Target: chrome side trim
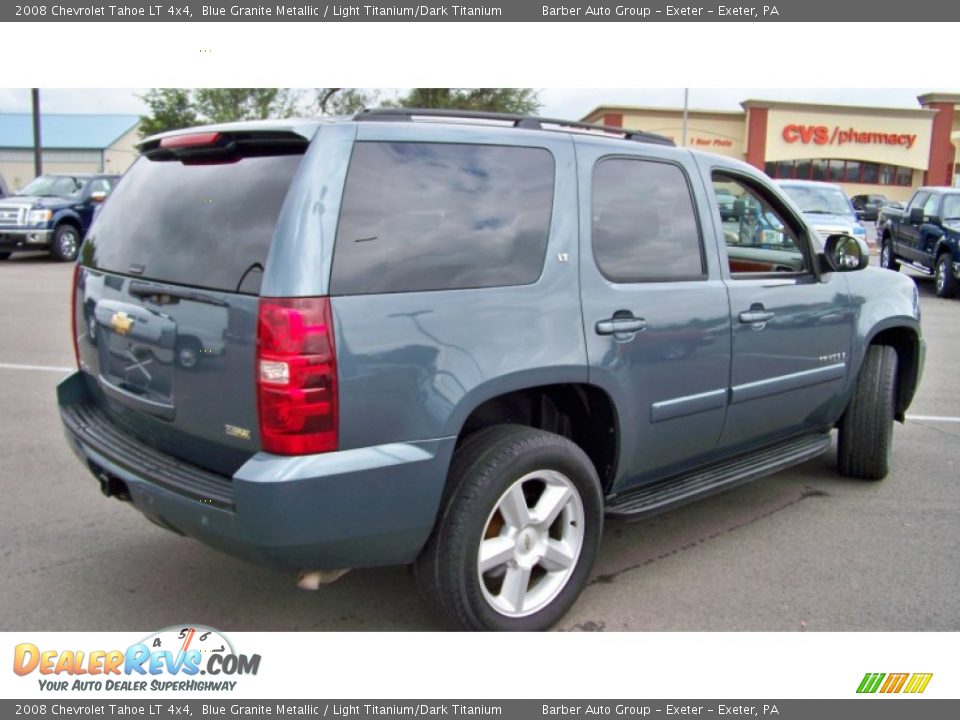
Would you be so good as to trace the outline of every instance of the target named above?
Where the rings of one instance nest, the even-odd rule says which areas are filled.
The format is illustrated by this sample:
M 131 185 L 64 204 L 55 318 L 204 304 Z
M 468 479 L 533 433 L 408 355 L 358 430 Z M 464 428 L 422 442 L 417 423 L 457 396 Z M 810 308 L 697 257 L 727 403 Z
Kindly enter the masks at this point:
M 651 422 L 655 423 L 662 421 L 709 410 L 723 408 L 727 403 L 727 388 L 718 389 L 693 395 L 680 397 L 653 403 L 651 407 Z
M 813 369 L 735 386 L 731 388 L 731 404 L 748 401 L 830 381 L 843 379 L 846 374 L 846 363 L 837 363 Z

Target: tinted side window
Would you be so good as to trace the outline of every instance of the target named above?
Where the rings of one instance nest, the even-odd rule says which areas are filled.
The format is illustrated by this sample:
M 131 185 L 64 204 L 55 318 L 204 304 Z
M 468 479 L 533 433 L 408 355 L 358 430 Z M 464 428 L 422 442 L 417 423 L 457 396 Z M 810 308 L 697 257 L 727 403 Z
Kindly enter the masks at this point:
M 396 142 L 359 142 L 355 147 L 346 181 L 336 240 L 330 292 L 336 295 L 402 292 L 530 284 L 541 275 L 548 238 L 554 183 L 554 157 L 546 149 L 502 146 Z
M 612 158 L 601 161 L 594 167 L 592 205 L 592 239 L 594 256 L 598 267 L 605 277 L 614 282 L 631 282 L 662 279 L 699 278 L 705 275 L 699 228 L 689 186 L 682 170 L 673 164 L 636 159 Z
M 756 274 L 781 273 L 803 273 L 810 269 L 798 231 L 791 227 L 786 215 L 776 207 L 766 191 L 744 180 L 715 172 L 711 176 L 720 214 L 731 276 L 735 279 Z
M 917 192 L 914 196 L 906 209 L 905 214 L 908 214 L 915 207 L 923 207 L 926 203 L 930 196 L 929 193 L 923 192 Z
M 88 188 L 89 194 L 96 192 L 102 192 L 109 193 L 111 188 L 110 183 L 105 179 L 94 179 Z

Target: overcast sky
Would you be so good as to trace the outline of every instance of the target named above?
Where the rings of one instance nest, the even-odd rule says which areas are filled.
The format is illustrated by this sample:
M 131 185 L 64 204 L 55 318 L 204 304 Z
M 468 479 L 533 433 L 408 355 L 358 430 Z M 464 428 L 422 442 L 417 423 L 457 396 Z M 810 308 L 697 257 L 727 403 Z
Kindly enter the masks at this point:
M 691 109 L 738 110 L 741 101 L 750 98 L 821 103 L 916 108 L 918 95 L 931 91 L 960 92 L 941 88 L 875 88 L 871 89 L 817 88 L 741 88 L 735 89 L 691 88 L 689 103 Z M 666 107 L 683 107 L 683 89 L 652 89 L 600 88 L 564 89 L 548 88 L 541 90 L 541 115 L 574 119 L 582 117 L 601 104 L 615 104 Z M 41 94 L 41 107 L 44 112 L 69 113 L 123 113 L 144 114 L 147 106 L 137 96 L 144 93 L 146 89 L 42 89 Z M 30 108 L 30 91 L 25 89 L 0 89 L 0 112 L 28 112 Z

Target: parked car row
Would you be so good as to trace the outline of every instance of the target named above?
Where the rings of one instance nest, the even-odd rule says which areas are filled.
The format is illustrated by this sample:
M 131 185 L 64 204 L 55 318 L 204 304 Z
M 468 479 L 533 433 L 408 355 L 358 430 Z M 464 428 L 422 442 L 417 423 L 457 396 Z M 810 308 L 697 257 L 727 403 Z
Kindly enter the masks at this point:
M 47 174 L 39 176 L 18 192 L 7 196 L 0 196 L 0 260 L 6 260 L 14 251 L 29 250 L 47 250 L 56 260 L 71 261 L 76 259 L 82 242 L 89 229 L 97 209 L 112 191 L 119 180 L 118 175 L 73 173 L 69 174 Z
M 799 207 L 823 239 L 835 234 L 848 234 L 858 239 L 866 253 L 870 251 L 865 226 L 859 221 L 853 205 L 839 185 L 823 182 L 800 180 L 778 180 L 779 184 Z
M 891 203 L 883 194 L 859 194 L 851 197 L 851 203 L 859 219 L 871 221 L 876 221 L 880 210 L 884 206 Z

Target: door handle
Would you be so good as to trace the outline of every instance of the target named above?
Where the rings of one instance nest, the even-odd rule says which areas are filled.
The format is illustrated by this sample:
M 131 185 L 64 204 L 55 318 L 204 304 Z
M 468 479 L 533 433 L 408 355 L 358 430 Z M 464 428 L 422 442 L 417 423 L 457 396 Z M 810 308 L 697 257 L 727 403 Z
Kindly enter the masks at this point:
M 602 335 L 627 335 L 642 331 L 646 328 L 647 324 L 646 320 L 642 318 L 636 318 L 631 316 L 619 317 L 616 316 L 611 318 L 597 322 L 595 328 L 597 334 Z
M 749 324 L 764 323 L 770 320 L 775 316 L 774 312 L 765 310 L 762 306 L 754 306 L 749 310 L 741 312 L 738 317 L 740 322 Z

